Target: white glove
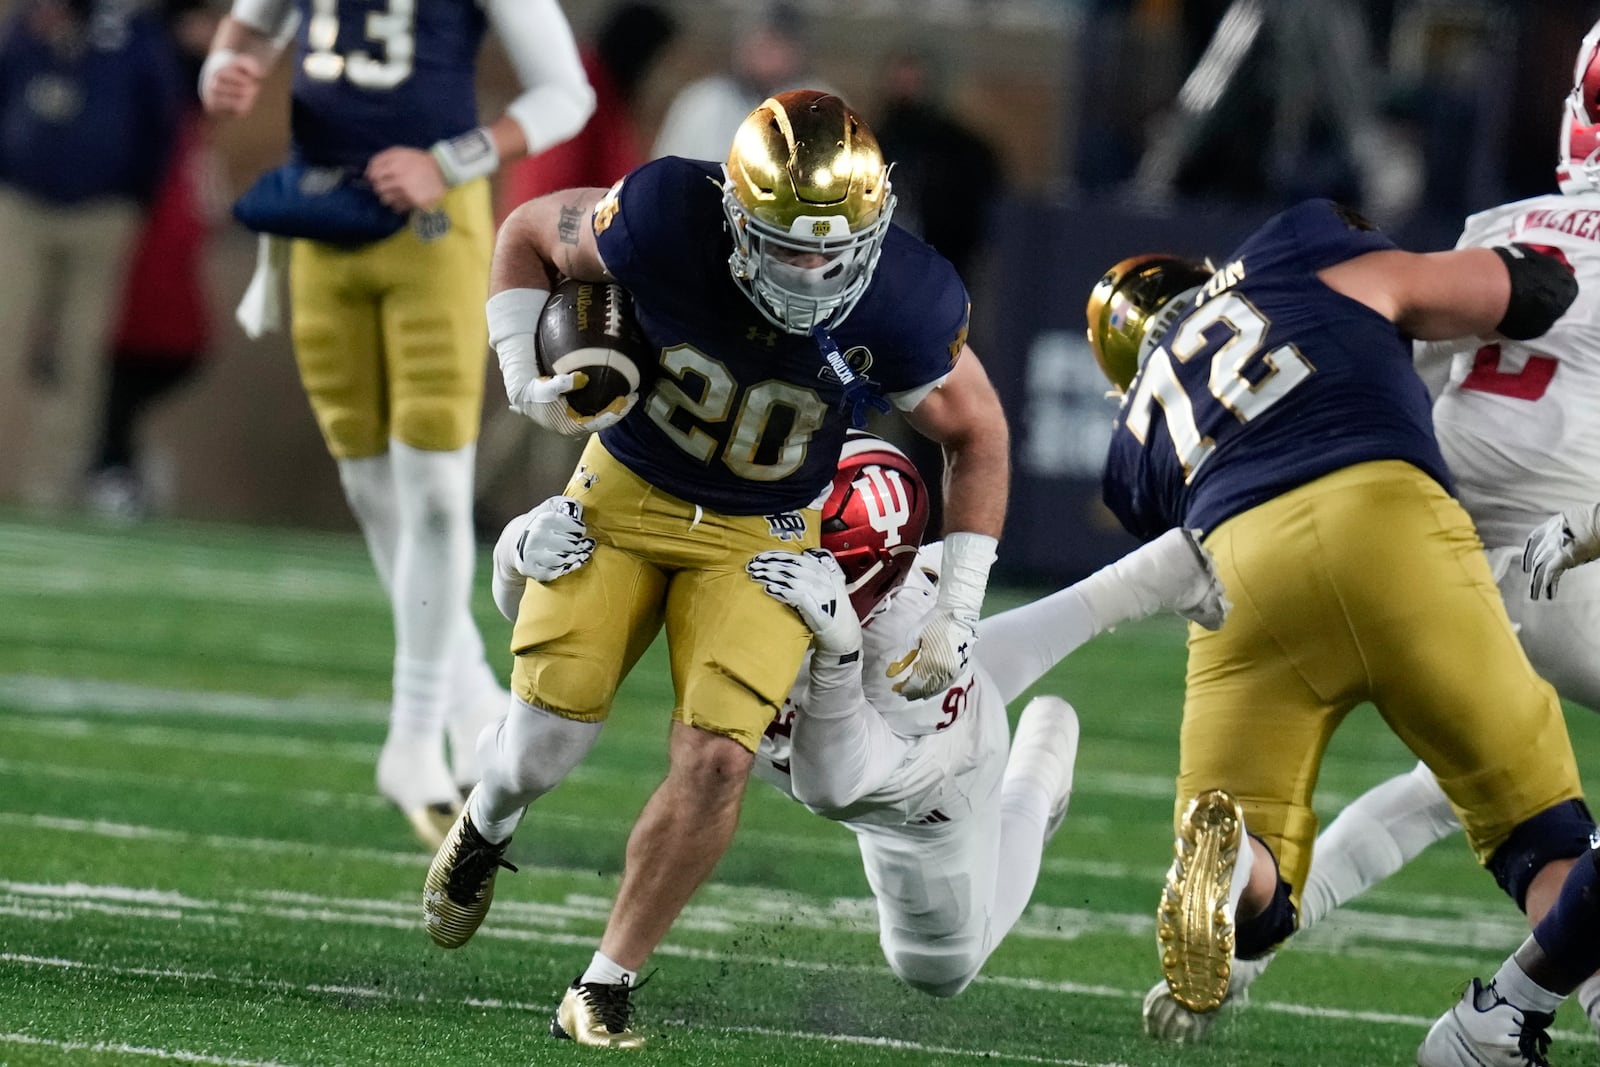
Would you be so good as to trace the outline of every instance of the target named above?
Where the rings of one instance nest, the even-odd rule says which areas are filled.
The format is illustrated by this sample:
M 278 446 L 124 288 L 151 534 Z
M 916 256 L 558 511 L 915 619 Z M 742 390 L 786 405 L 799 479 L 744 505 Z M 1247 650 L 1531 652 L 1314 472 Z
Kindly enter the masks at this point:
M 1524 572 L 1531 575 L 1529 594 L 1532 599 L 1555 597 L 1561 576 L 1568 569 L 1600 558 L 1600 503 L 1591 508 L 1574 509 L 1554 515 L 1530 533 L 1525 544 L 1522 564 Z
M 843 572 L 831 554 L 818 548 L 802 553 L 770 551 L 758 554 L 747 563 L 746 569 L 752 579 L 762 584 L 769 595 L 794 609 L 813 634 L 812 643 L 816 650 L 842 660 L 858 658 L 862 645 L 861 627 L 850 601 Z
M 543 427 L 566 436 L 582 436 L 609 428 L 624 419 L 640 397 L 636 390 L 591 417 L 573 411 L 564 398 L 566 394 L 587 385 L 588 378 L 581 371 L 543 377 L 538 367 L 536 338 L 539 316 L 549 295 L 544 289 L 511 288 L 492 295 L 486 306 L 491 345 L 500 364 L 510 407 Z
M 587 535 L 580 502 L 567 496 L 554 496 L 543 501 L 531 510 L 508 523 L 497 541 L 494 553 L 493 591 L 497 605 L 509 620 L 515 621 L 518 603 L 528 578 L 543 583 L 553 581 L 585 564 L 593 554 L 596 541 Z
M 891 688 L 909 701 L 923 700 L 952 686 L 966 671 L 978 638 L 977 626 L 989 570 L 995 560 L 995 538 L 967 531 L 950 534 L 943 543 L 942 566 L 936 603 L 920 622 L 916 647 L 890 664 L 890 676 L 897 679 Z

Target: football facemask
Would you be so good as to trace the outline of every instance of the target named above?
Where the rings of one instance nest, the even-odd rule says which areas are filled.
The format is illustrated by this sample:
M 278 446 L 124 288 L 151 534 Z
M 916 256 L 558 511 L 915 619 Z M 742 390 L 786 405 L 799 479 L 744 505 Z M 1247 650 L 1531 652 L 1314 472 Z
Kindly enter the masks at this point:
M 748 116 L 737 131 L 724 171 L 722 202 L 734 245 L 728 264 L 734 281 L 767 320 L 788 333 L 802 334 L 843 321 L 868 289 L 895 206 L 882 154 L 869 127 L 837 97 L 813 91 L 793 91 L 769 98 Z
M 1105 272 L 1092 291 L 1086 308 L 1088 342 L 1101 369 L 1119 393 L 1126 390 L 1147 357 L 1190 303 L 1194 291 L 1209 279 L 1213 271 L 1209 264 L 1160 253 L 1124 259 Z
M 1564 102 L 1557 177 L 1561 192 L 1568 194 L 1600 190 L 1600 21 L 1585 36 L 1575 64 L 1573 88 Z
M 848 434 L 829 495 L 821 510 L 821 546 L 834 556 L 844 573 L 851 603 L 858 616 L 864 619 L 889 592 L 902 582 L 915 561 L 929 518 L 928 488 L 915 467 L 901 449 L 869 433 L 853 430 Z

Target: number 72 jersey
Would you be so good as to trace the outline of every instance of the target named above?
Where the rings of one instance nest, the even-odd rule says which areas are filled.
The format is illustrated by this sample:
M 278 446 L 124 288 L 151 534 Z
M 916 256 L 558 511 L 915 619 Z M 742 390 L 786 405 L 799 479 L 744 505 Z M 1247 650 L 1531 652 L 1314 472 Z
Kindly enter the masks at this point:
M 1146 541 L 1179 524 L 1209 532 L 1229 518 L 1335 470 L 1371 460 L 1396 459 L 1412 463 L 1450 489 L 1449 475 L 1432 432 L 1428 392 L 1411 365 L 1411 344 L 1387 318 L 1325 286 L 1317 272 L 1365 253 L 1395 248 L 1389 239 L 1357 215 L 1327 200 L 1312 200 L 1277 215 L 1250 236 L 1221 266 L 1146 361 L 1125 395 L 1116 419 L 1103 482 L 1104 501 L 1128 530 Z

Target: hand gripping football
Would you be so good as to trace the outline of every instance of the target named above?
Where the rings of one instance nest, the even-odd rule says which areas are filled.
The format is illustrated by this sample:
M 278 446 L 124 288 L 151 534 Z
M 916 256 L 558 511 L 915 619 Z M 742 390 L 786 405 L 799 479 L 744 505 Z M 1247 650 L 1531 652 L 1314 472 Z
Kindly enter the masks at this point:
M 568 278 L 561 281 L 552 293 L 541 314 L 536 335 L 536 356 L 541 374 L 548 375 L 580 371 L 588 378 L 585 385 L 564 395 L 569 407 L 580 416 L 591 417 L 630 393 L 639 391 L 656 365 L 657 355 L 634 318 L 631 296 L 617 283 L 586 282 Z

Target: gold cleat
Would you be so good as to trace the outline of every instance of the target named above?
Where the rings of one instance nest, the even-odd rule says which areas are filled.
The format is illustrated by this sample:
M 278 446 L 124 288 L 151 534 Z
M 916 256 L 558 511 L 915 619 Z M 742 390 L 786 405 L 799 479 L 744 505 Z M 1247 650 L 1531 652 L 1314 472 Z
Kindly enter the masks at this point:
M 1243 837 L 1243 810 L 1228 792 L 1211 789 L 1194 798 L 1184 811 L 1175 843 L 1175 858 L 1169 870 L 1157 914 L 1157 933 L 1164 976 L 1174 999 L 1192 1012 L 1211 1013 L 1222 1004 L 1229 990 L 1236 930 L 1229 903 L 1231 881 Z
M 503 858 L 508 841 L 497 844 L 486 841 L 473 825 L 468 809 L 464 807 L 437 851 L 425 879 L 423 905 L 425 925 L 431 940 L 442 948 L 453 949 L 464 945 L 475 933 L 485 918 L 492 902 L 495 876 L 501 867 L 516 872 L 516 867 Z
M 569 986 L 550 1025 L 551 1036 L 559 1039 L 576 1041 L 579 1045 L 617 1049 L 639 1049 L 645 1044 L 644 1038 L 629 1027 L 631 1012 L 630 993 L 637 987 L 625 982 L 616 984 L 582 983 L 581 976 Z
M 461 810 L 460 804 L 455 802 L 439 802 L 403 812 L 419 841 L 427 848 L 435 851 L 442 846 L 451 827 Z

